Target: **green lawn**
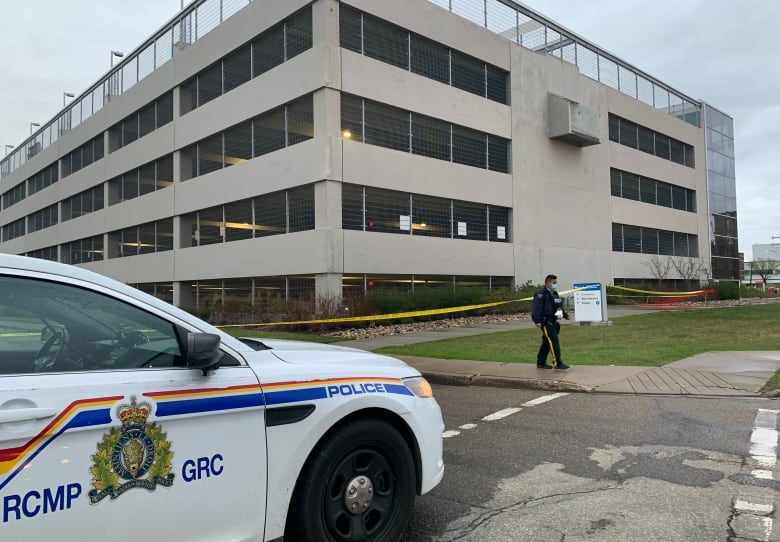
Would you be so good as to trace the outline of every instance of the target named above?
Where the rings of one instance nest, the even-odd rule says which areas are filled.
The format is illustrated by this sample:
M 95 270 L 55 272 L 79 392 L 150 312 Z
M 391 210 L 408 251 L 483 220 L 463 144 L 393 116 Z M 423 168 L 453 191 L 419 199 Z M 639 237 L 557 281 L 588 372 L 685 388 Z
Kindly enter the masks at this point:
M 780 302 L 774 304 L 660 312 L 616 318 L 612 326 L 592 326 L 564 325 L 561 334 L 562 356 L 567 363 L 582 365 L 620 365 L 659 366 L 703 352 L 737 350 L 780 350 Z M 438 358 L 533 363 L 540 341 L 540 332 L 535 328 L 523 330 L 497 333 L 415 344 L 401 347 L 386 347 L 376 351 L 383 353 Z
M 327 336 L 310 333 L 298 332 L 279 332 L 253 329 L 239 328 L 227 328 L 222 330 L 235 337 L 253 337 L 275 339 L 296 340 L 321 343 L 331 343 L 343 341 L 344 339 L 340 337 Z

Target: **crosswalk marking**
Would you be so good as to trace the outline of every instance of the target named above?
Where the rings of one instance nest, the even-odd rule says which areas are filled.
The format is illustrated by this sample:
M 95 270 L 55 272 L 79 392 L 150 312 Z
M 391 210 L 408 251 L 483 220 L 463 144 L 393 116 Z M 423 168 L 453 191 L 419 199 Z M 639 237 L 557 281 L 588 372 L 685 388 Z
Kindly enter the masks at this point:
M 512 407 L 497 411 L 482 418 L 482 421 L 495 421 L 506 417 L 516 413 L 523 409 L 516 407 Z
M 552 394 L 543 396 L 532 400 L 522 404 L 523 407 L 527 407 L 536 406 L 555 399 L 561 397 L 568 395 L 568 393 L 562 392 Z
M 511 407 L 500 410 L 481 418 L 481 421 L 491 422 L 499 420 L 520 412 L 523 407 L 531 407 L 539 405 L 555 399 L 561 397 L 568 395 L 568 393 L 560 392 L 539 397 L 522 404 L 522 407 Z M 477 427 L 476 423 L 468 423 L 459 426 L 458 430 L 447 430 L 442 433 L 442 438 L 449 438 L 460 435 L 462 430 L 469 430 Z

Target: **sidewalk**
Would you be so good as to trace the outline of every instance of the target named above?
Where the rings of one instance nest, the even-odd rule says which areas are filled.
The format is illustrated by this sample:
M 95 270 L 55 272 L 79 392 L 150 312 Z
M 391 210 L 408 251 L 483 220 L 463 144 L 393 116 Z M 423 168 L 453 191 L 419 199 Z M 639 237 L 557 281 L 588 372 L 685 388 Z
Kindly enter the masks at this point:
M 432 382 L 447 384 L 539 389 L 544 390 L 665 395 L 734 396 L 762 397 L 760 390 L 780 367 L 780 351 L 750 352 L 710 352 L 677 361 L 662 367 L 604 366 L 573 366 L 569 371 L 539 370 L 533 364 L 459 360 L 446 360 L 406 356 L 396 356 L 417 369 Z M 344 342 L 340 345 L 368 350 L 473 335 L 529 328 L 534 326 L 530 320 L 511 321 L 482 324 L 424 332 L 383 336 Z M 644 310 L 628 308 L 610 308 L 610 319 L 648 312 Z

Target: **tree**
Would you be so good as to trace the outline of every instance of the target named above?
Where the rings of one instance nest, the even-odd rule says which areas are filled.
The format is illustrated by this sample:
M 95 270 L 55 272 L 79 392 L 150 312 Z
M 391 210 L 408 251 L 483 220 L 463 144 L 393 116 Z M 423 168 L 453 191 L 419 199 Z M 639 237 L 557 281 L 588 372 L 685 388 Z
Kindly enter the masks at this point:
M 780 268 L 780 261 L 772 259 L 759 259 L 753 261 L 751 267 L 752 271 L 758 274 L 762 280 L 765 288 L 766 288 L 768 277 L 774 274 L 776 269 Z
M 671 265 L 674 270 L 685 283 L 685 288 L 690 289 L 692 285 L 693 281 L 698 281 L 709 277 L 709 265 L 705 260 L 700 258 L 680 257 L 671 258 Z
M 649 269 L 653 277 L 657 282 L 657 286 L 660 288 L 663 282 L 668 276 L 672 268 L 672 261 L 667 257 L 661 257 L 657 255 L 653 255 L 644 263 Z

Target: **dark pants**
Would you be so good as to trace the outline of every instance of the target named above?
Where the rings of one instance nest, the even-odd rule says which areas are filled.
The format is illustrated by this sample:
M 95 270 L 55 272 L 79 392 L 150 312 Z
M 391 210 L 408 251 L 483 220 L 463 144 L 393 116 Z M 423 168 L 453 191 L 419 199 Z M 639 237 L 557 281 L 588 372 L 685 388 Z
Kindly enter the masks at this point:
M 560 324 L 557 321 L 552 323 L 542 324 L 542 342 L 537 357 L 537 365 L 541 366 L 547 363 L 548 354 L 552 351 L 552 366 L 557 367 L 559 363 L 562 363 L 559 339 Z

